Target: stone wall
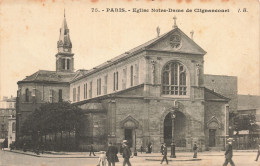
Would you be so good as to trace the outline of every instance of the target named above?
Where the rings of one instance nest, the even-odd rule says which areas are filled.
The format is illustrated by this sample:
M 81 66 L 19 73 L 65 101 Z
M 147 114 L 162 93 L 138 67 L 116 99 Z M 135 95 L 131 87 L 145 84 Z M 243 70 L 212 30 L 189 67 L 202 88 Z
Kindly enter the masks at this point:
M 206 146 L 209 147 L 209 129 L 216 129 L 216 148 L 221 149 L 225 148 L 224 147 L 225 139 L 224 141 L 225 135 L 225 131 L 228 132 L 228 111 L 225 116 L 225 111 L 227 111 L 225 107 L 227 103 L 227 102 L 212 101 L 209 101 L 205 102 L 205 134 Z M 225 119 L 226 117 L 226 121 Z
M 237 77 L 233 76 L 215 75 L 211 75 L 205 74 L 204 77 L 205 87 L 211 90 L 214 90 L 214 92 L 218 93 L 232 100 L 229 101 L 229 106 L 230 112 L 237 111 L 238 98 L 237 95 L 238 90 L 237 89 Z

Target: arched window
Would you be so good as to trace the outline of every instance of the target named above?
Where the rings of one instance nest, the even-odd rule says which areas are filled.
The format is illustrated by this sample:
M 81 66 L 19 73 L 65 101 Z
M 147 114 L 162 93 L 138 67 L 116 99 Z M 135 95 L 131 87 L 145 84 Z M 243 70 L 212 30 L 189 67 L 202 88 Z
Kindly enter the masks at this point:
M 65 71 L 66 67 L 66 59 L 62 59 L 61 61 L 62 65 L 62 69 L 64 69 Z
M 15 132 L 16 130 L 16 123 L 14 121 L 12 124 L 12 132 Z
M 29 91 L 28 87 L 25 91 L 25 101 L 28 102 L 29 102 Z
M 71 69 L 70 68 L 70 59 L 67 59 L 67 70 Z
M 169 95 L 179 95 L 184 96 L 182 95 L 187 95 L 187 76 L 186 71 L 183 65 L 177 62 L 172 62 L 167 64 L 166 64 L 164 68 L 163 67 L 162 78 L 162 94 Z

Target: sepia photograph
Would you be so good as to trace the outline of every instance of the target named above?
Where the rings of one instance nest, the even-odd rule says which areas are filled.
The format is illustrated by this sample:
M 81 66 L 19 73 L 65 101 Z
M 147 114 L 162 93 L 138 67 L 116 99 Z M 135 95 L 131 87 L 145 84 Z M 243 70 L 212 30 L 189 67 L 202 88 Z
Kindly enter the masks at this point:
M 157 166 L 161 165 L 196 166 L 236 166 L 259 166 L 260 142 L 260 27 L 259 0 L 105 0 L 0 0 L 0 156 L 0 165 L 7 166 L 124 166 Z

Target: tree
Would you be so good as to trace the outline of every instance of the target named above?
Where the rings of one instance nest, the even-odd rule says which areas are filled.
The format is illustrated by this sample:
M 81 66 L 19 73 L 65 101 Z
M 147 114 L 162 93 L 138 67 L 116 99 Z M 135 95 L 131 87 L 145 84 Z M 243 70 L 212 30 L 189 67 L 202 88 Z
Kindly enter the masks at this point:
M 79 127 L 83 120 L 83 113 L 81 109 L 76 106 L 71 104 L 68 102 L 62 102 L 58 103 L 49 103 L 43 104 L 40 108 L 35 110 L 32 114 L 30 114 L 23 124 L 22 127 L 22 133 L 25 135 L 30 135 L 35 138 L 35 136 L 38 140 L 39 135 L 55 134 L 56 135 L 57 133 L 61 133 L 61 143 L 62 141 L 62 134 L 64 131 L 69 132 L 69 135 L 73 130 L 74 132 L 78 131 Z
M 256 116 L 253 114 L 249 114 L 243 115 L 239 114 L 235 116 L 234 115 L 233 125 L 234 129 L 237 133 L 242 130 L 249 130 L 249 132 L 253 132 L 255 131 L 257 127 L 256 120 Z

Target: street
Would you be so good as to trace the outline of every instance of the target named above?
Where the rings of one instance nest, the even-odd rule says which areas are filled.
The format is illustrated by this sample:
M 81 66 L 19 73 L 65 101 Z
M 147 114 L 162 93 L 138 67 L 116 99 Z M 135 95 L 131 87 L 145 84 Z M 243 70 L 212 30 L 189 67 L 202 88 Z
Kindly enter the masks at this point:
M 89 157 L 87 152 L 77 152 L 68 154 L 58 155 L 51 154 L 45 155 L 45 154 L 38 156 L 31 156 L 27 154 L 23 154 L 6 151 L 0 151 L 0 165 L 3 166 L 55 166 L 75 166 L 73 165 L 82 166 L 96 166 L 98 162 L 98 157 Z M 224 162 L 224 152 L 204 152 L 198 153 L 198 159 L 193 161 L 192 153 L 188 152 L 180 152 L 176 154 L 178 158 L 172 159 L 168 156 L 168 160 L 171 160 L 168 165 L 181 166 L 222 166 Z M 142 154 L 138 153 L 138 156 L 130 159 L 133 166 L 160 166 L 161 155 L 158 153 L 146 154 Z M 238 166 L 260 166 L 260 161 L 254 161 L 256 156 L 256 152 L 234 152 L 233 161 Z M 120 162 L 115 164 L 117 166 L 122 166 L 123 158 L 118 154 Z M 162 165 L 166 165 L 165 161 Z

